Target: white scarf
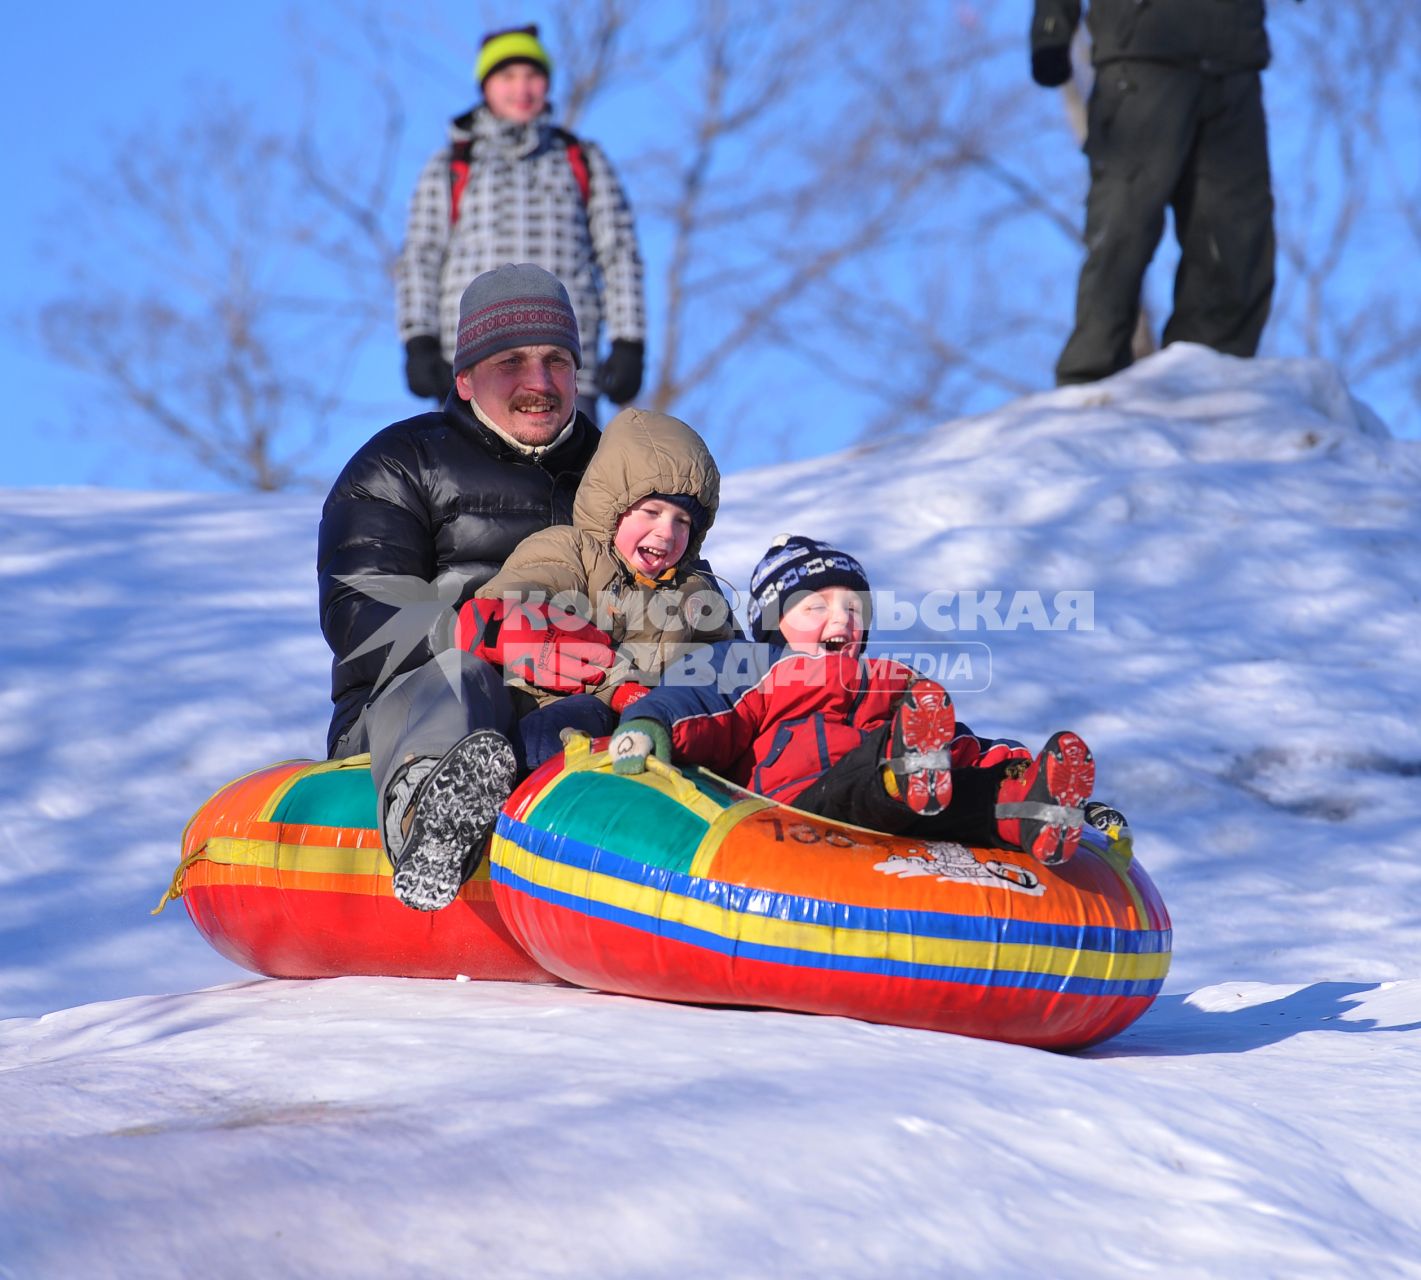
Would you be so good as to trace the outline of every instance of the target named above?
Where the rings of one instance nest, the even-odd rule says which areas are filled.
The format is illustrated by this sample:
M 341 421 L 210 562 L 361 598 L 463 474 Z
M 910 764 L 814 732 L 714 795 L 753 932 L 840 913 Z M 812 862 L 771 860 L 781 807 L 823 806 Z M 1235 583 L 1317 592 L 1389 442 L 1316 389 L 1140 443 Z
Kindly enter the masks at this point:
M 543 445 L 529 445 L 516 439 L 489 418 L 474 398 L 470 397 L 468 402 L 475 417 L 498 436 L 520 452 L 536 460 L 540 459 L 545 452 L 558 446 L 568 438 L 572 431 L 577 411 L 575 403 L 568 421 L 560 432 L 554 439 Z

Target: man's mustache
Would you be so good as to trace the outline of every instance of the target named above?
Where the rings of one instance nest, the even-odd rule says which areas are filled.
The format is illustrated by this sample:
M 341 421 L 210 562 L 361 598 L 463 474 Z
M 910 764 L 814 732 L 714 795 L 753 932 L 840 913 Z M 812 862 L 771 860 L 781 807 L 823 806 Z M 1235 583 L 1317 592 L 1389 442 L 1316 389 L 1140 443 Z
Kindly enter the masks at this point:
M 562 407 L 563 401 L 562 397 L 556 391 L 542 394 L 533 394 L 523 393 L 515 396 L 510 402 L 510 409 L 515 410 L 530 409 L 548 404 L 555 410 Z

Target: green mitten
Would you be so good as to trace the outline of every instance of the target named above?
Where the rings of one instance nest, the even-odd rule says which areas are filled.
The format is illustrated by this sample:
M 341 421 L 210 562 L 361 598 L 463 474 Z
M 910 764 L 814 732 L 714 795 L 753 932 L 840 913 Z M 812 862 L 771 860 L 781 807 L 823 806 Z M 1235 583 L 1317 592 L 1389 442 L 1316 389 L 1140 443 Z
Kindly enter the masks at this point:
M 633 718 L 621 724 L 611 737 L 609 748 L 615 774 L 633 775 L 645 772 L 647 757 L 652 756 L 669 763 L 671 758 L 671 744 L 668 730 L 660 722 L 646 718 Z

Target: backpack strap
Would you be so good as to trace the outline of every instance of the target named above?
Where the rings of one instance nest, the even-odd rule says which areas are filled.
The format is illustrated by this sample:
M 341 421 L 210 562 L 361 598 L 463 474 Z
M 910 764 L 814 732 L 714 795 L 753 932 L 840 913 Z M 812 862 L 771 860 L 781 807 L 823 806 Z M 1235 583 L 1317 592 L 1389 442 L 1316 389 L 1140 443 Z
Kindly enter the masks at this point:
M 469 180 L 473 139 L 467 138 L 451 143 L 449 166 L 450 189 L 449 212 L 450 227 L 457 223 L 462 196 Z
M 450 149 L 449 172 L 450 184 L 449 219 L 451 227 L 458 222 L 461 200 L 470 177 L 473 146 L 473 138 L 467 138 L 452 143 Z M 567 160 L 585 207 L 590 198 L 590 173 L 583 148 L 578 138 L 569 131 L 555 126 L 551 132 L 564 143 Z
M 590 202 L 590 174 L 586 161 L 586 157 L 579 139 L 569 131 L 554 125 L 553 134 L 564 142 L 567 160 L 577 184 L 584 206 Z

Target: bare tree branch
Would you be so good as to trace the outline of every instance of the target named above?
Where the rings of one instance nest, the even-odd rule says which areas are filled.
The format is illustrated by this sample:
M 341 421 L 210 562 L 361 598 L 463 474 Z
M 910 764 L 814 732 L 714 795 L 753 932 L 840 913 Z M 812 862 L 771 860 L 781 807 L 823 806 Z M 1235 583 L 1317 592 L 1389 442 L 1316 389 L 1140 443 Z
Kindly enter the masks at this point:
M 778 6 L 711 0 L 668 12 L 645 0 L 548 0 L 541 7 L 563 121 L 589 124 L 633 189 L 653 288 L 648 404 L 691 414 L 719 450 L 787 429 L 738 422 L 792 362 L 845 393 L 855 419 L 846 435 L 912 429 L 1044 386 L 1069 323 L 1087 169 L 1078 154 L 1086 112 L 1079 85 L 1049 96 L 1029 83 L 1020 14 L 1014 6 L 898 0 L 870 8 L 851 0 L 789 0 Z M 348 378 L 364 352 L 394 345 L 390 272 L 402 229 L 413 83 L 451 74 L 451 50 L 470 63 L 480 33 L 510 20 L 488 0 L 454 22 L 433 7 L 347 0 L 339 23 L 293 20 L 292 57 L 305 100 L 297 119 L 267 130 L 219 90 L 196 96 L 177 119 L 115 143 L 100 167 L 70 176 L 74 195 L 55 219 L 67 232 L 50 250 L 62 279 L 36 322 L 45 350 L 82 373 L 116 426 L 179 450 L 228 484 L 268 489 L 314 481 L 310 466 L 331 423 L 351 413 Z M 1421 302 L 1405 268 L 1421 250 L 1421 189 L 1412 140 L 1421 109 L 1421 6 L 1338 0 L 1269 7 L 1276 61 L 1269 75 L 1280 271 L 1267 348 L 1333 359 L 1351 380 L 1414 407 L 1421 394 Z M 360 86 L 341 115 L 331 111 L 333 85 Z M 1137 354 L 1154 347 L 1152 319 L 1142 305 Z M 99 186 L 108 194 L 101 210 L 81 194 Z M 621 114 L 597 115 L 614 95 Z

